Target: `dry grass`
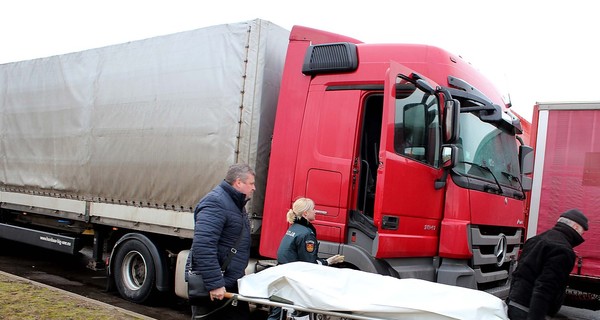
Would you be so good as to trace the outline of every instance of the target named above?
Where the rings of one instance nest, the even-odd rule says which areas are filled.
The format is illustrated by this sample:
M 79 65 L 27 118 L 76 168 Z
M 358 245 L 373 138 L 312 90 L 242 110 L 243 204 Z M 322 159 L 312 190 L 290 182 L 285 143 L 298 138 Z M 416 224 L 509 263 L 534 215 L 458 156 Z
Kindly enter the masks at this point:
M 120 309 L 105 305 L 92 302 L 86 299 L 57 290 L 37 285 L 30 282 L 18 279 L 16 280 L 7 276 L 0 274 L 0 319 L 13 320 L 23 320 L 54 319 L 67 320 L 72 319 L 115 320 L 126 320 L 141 319 L 131 314 L 125 312 Z

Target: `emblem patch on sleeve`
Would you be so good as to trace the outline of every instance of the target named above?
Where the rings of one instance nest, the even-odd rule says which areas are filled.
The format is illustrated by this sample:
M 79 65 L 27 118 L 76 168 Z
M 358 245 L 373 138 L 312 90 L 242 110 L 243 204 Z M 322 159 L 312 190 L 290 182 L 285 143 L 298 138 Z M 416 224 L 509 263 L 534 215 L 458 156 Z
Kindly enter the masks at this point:
M 315 249 L 315 241 L 311 240 L 307 240 L 309 241 L 305 241 L 305 248 L 307 252 L 312 253 Z

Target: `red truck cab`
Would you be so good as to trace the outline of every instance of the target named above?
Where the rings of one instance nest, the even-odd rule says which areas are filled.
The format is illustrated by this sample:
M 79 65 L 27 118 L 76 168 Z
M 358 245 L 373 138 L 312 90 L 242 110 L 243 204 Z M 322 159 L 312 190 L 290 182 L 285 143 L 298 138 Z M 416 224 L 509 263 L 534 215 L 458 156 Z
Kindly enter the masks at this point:
M 507 295 L 508 277 L 520 246 L 524 228 L 523 203 L 529 183 L 522 183 L 524 170 L 529 160 L 527 147 L 518 147 L 515 136 L 520 130 L 519 120 L 510 114 L 500 95 L 489 81 L 461 58 L 433 46 L 398 44 L 365 44 L 352 38 L 303 27 L 292 28 L 278 102 L 267 181 L 259 254 L 275 259 L 279 243 L 288 226 L 285 216 L 293 201 L 300 196 L 315 200 L 318 215 L 315 223 L 320 243 L 320 254 L 325 257 L 340 253 L 347 259 L 344 266 L 401 278 L 412 277 L 489 291 L 499 296 Z

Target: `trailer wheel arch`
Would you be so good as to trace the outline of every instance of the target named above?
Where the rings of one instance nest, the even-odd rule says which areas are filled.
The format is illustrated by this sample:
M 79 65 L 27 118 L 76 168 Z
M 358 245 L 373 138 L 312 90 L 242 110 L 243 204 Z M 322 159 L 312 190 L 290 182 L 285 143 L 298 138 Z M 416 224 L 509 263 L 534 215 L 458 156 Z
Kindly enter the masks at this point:
M 155 289 L 160 292 L 164 292 L 168 291 L 170 287 L 169 282 L 167 259 L 159 252 L 161 252 L 155 243 L 145 235 L 138 233 L 128 233 L 121 237 L 115 244 L 111 252 L 108 268 L 109 279 L 111 286 L 116 286 L 115 272 L 116 264 L 121 264 L 123 261 L 117 261 L 119 256 L 123 258 L 119 253 L 126 244 L 137 242 L 139 247 L 142 251 L 146 250 L 153 267 L 154 282 L 148 292 L 140 297 L 129 296 L 124 298 L 140 303 L 144 302 L 151 297 L 151 292 Z M 140 255 L 144 256 L 143 251 Z

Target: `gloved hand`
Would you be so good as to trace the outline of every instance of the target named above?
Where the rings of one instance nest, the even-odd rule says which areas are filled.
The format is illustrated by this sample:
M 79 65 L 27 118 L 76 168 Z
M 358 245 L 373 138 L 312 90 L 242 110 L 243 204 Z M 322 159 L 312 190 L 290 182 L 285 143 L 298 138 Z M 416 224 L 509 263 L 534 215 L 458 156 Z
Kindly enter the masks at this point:
M 330 265 L 339 263 L 344 262 L 344 256 L 342 255 L 336 254 L 338 255 L 335 255 L 326 259 L 326 260 L 329 266 Z

